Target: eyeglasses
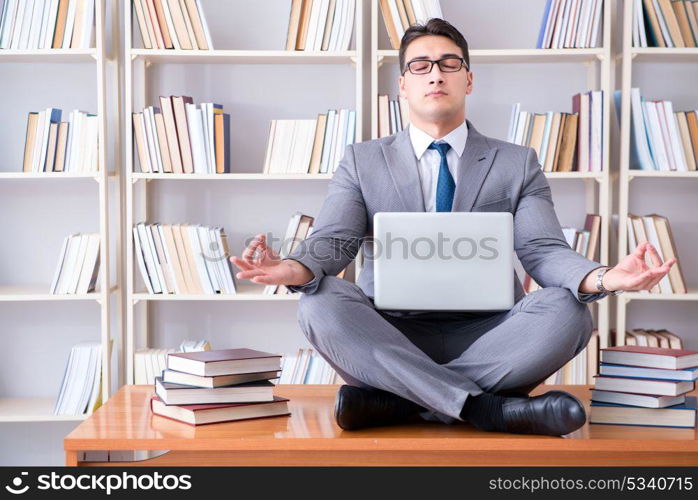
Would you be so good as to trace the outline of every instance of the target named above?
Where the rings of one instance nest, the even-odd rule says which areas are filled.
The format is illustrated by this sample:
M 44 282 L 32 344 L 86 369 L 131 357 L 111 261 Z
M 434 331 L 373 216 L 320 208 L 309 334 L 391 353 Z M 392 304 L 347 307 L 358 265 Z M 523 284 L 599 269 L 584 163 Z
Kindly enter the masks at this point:
M 438 60 L 420 59 L 416 59 L 408 62 L 405 68 L 402 73 L 403 76 L 408 69 L 412 74 L 419 75 L 428 74 L 432 71 L 434 64 L 438 64 L 439 68 L 442 72 L 458 72 L 464 65 L 468 71 L 470 69 L 464 59 L 464 58 L 449 56 Z

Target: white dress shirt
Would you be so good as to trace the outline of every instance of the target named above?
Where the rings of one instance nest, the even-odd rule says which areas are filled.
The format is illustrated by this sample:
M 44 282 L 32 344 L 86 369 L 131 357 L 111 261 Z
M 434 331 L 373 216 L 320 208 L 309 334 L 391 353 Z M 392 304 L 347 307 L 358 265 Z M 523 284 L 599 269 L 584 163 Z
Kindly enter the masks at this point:
M 428 134 L 410 123 L 408 126 L 410 137 L 414 152 L 418 161 L 418 167 L 426 212 L 434 212 L 436 208 L 435 199 L 441 160 L 440 153 L 434 149 L 428 149 L 429 145 L 436 140 Z M 439 140 L 447 143 L 451 146 L 446 155 L 449 170 L 456 184 L 458 178 L 457 174 L 458 162 L 464 150 L 468 134 L 466 121 Z

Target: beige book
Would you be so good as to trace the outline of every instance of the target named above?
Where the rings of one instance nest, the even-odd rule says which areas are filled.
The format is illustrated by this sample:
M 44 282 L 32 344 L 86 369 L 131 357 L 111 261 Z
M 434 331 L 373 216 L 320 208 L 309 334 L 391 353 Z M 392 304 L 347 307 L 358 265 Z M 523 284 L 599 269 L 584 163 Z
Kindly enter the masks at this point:
M 185 0 L 179 0 L 180 8 L 183 15 L 187 32 L 188 38 L 192 45 L 192 50 L 197 50 L 200 48 L 197 43 L 195 34 L 194 33 L 193 24 L 187 8 Z
M 559 169 L 560 156 L 562 143 L 562 140 L 564 136 L 564 132 L 565 124 L 567 120 L 567 116 L 570 113 L 561 113 L 560 129 L 559 130 L 556 142 L 554 159 L 552 169 L 551 171 L 558 171 Z
M 573 114 L 568 114 L 565 121 L 565 126 L 562 135 L 562 140 L 560 146 L 560 155 L 557 167 L 557 171 L 564 172 L 569 172 L 573 170 L 573 163 L 577 142 L 578 120 L 579 116 L 578 112 Z
M 379 113 L 378 128 L 379 136 L 380 138 L 390 136 L 390 120 L 389 103 L 389 99 L 388 95 L 378 95 L 378 109 Z
M 675 47 L 684 48 L 686 46 L 681 33 L 676 15 L 672 7 L 671 0 L 657 0 L 661 13 L 664 18 L 670 36 Z
M 157 139 L 160 151 L 163 167 L 163 171 L 166 173 L 173 173 L 173 168 L 170 155 L 170 150 L 168 145 L 167 134 L 162 113 L 154 112 L 154 120 L 155 122 Z
M 186 247 L 183 239 L 187 234 L 187 230 L 180 225 L 172 225 L 171 227 L 179 261 L 188 294 L 192 294 L 196 293 L 196 288 L 193 273 L 195 269 L 190 268 L 189 261 L 186 251 Z
M 636 242 L 638 246 L 648 241 L 648 237 L 646 233 L 644 223 L 643 225 L 642 217 L 632 214 L 628 214 L 628 219 L 630 219 L 635 237 Z M 645 252 L 645 260 L 649 268 L 655 267 L 648 252 Z M 660 293 L 660 289 L 658 283 L 649 291 L 652 293 Z M 630 253 L 636 249 L 629 249 Z
M 290 51 L 295 50 L 298 33 L 301 14 L 301 11 L 303 0 L 292 0 L 291 8 L 287 33 L 286 50 Z
M 133 121 L 133 126 L 136 149 L 139 161 L 141 172 L 148 173 L 152 171 L 150 163 L 143 120 L 143 112 L 132 113 Z
M 167 24 L 163 7 L 162 2 L 167 0 L 154 0 L 154 6 L 159 28 L 160 28 L 163 39 L 163 44 L 166 49 L 171 49 L 174 47 L 170 33 Z
M 145 7 L 147 15 L 147 19 L 152 29 L 157 46 L 158 49 L 164 49 L 165 47 L 164 40 L 160 24 L 158 20 L 154 4 L 154 0 L 145 0 Z
M 322 155 L 323 146 L 327 123 L 327 114 L 319 114 L 317 118 L 317 123 L 316 130 L 308 173 L 311 174 L 319 174 Z
M 60 122 L 58 129 L 58 134 L 56 150 L 56 157 L 54 163 L 54 171 L 59 172 L 64 171 L 65 155 L 67 150 L 68 122 Z
M 185 2 L 189 16 L 191 20 L 193 30 L 198 48 L 202 50 L 208 50 L 210 49 L 207 42 L 201 17 L 197 8 L 195 0 L 185 0 Z
M 276 124 L 277 120 L 271 120 L 268 139 L 266 151 L 265 160 L 263 171 L 264 174 L 270 173 L 270 168 L 273 151 L 273 145 L 275 136 Z
M 698 111 L 689 111 L 691 112 L 686 112 L 686 116 L 688 124 L 693 152 L 696 162 L 698 162 Z M 698 2 L 695 3 L 698 5 Z
M 693 40 L 695 44 L 698 38 L 698 16 L 696 12 L 693 8 L 694 3 L 689 0 L 684 0 L 683 4 L 685 8 L 688 19 L 692 32 Z
M 594 375 L 598 375 L 599 359 L 599 339 L 598 330 L 594 330 L 587 345 L 587 365 L 586 369 L 587 379 L 586 383 L 590 385 L 594 385 Z
M 696 171 L 696 160 L 692 146 L 688 122 L 686 112 L 676 112 L 676 117 L 677 121 L 684 153 L 687 167 L 689 171 Z
M 671 4 L 673 8 L 684 43 L 686 47 L 695 47 L 695 45 L 684 3 L 680 0 L 674 0 Z
M 655 226 L 660 244 L 661 250 L 665 261 L 675 258 L 677 259 L 674 265 L 670 268 L 669 277 L 672 289 L 674 293 L 687 293 L 685 282 L 681 267 L 679 262 L 678 255 L 669 223 L 668 218 L 657 214 L 650 214 Z
M 657 15 L 657 13 L 654 8 L 653 0 L 643 0 L 644 9 L 647 13 L 650 21 L 652 31 L 653 31 L 656 37 L 657 41 L 659 47 L 665 47 L 667 46 L 662 33 L 660 24 Z
M 49 139 L 47 149 L 45 169 L 46 172 L 54 171 L 54 165 L 56 149 L 57 142 L 58 128 L 58 123 L 54 122 L 49 125 Z
M 24 154 L 23 161 L 23 172 L 32 172 L 33 158 L 35 148 L 34 146 L 36 139 L 37 127 L 39 116 L 38 112 L 30 112 L 28 116 L 26 133 Z
M 585 221 L 584 229 L 589 231 L 589 241 L 587 251 L 585 257 L 590 260 L 596 261 L 598 254 L 598 250 L 601 220 L 601 216 L 597 214 L 587 214 Z
M 170 161 L 172 165 L 172 172 L 179 174 L 183 173 L 182 159 L 181 157 L 177 135 L 177 131 L 171 97 L 160 96 L 161 111 L 164 122 Z
M 535 114 L 533 120 L 533 125 L 532 129 L 531 136 L 528 146 L 533 148 L 536 152 L 538 158 L 542 157 L 541 156 L 541 150 L 545 126 L 546 120 L 546 114 Z
M 409 123 L 409 105 L 407 99 L 400 96 L 398 98 L 398 104 L 400 112 L 401 122 L 403 129 L 405 129 Z
M 380 9 L 384 19 L 386 28 L 391 44 L 392 49 L 397 50 L 399 49 L 401 41 L 398 35 L 398 32 L 396 28 L 396 23 L 393 19 L 392 15 L 390 11 L 389 0 L 379 0 Z
M 409 22 L 406 10 L 402 0 L 396 0 L 398 11 L 399 19 L 403 29 L 405 32 L 409 27 Z
M 194 250 L 192 246 L 190 237 L 189 236 L 188 225 L 180 225 L 179 228 L 187 260 L 187 267 L 189 271 L 189 276 L 192 281 L 193 294 L 202 294 L 204 293 L 200 275 L 199 274 L 194 255 Z
M 172 280 L 173 271 L 170 268 L 170 264 L 167 259 L 163 247 L 163 243 L 160 236 L 160 232 L 158 228 L 159 224 L 155 223 L 147 226 L 147 230 L 151 232 L 152 237 L 155 248 L 156 257 L 160 264 L 160 267 L 165 281 L 163 293 L 175 293 L 176 289 Z
M 417 22 L 413 7 L 411 0 L 403 0 L 406 12 L 408 19 L 409 26 L 415 25 Z
M 169 8 L 176 37 L 182 50 L 192 50 L 192 43 L 189 37 L 184 16 L 182 12 L 179 0 L 166 0 Z
M 308 32 L 313 0 L 303 0 L 301 8 L 300 19 L 295 48 L 298 50 L 305 50 Z
M 75 12 L 75 16 L 71 41 L 70 48 L 80 48 L 80 44 L 82 39 L 82 28 L 84 23 L 83 19 L 87 14 L 86 10 L 87 6 L 87 0 L 75 0 L 77 4 Z
M 329 43 L 333 27 L 334 20 L 335 18 L 336 0 L 330 0 L 329 4 L 328 13 L 325 29 L 321 45 L 321 50 L 326 52 L 329 48 Z
M 59 4 L 57 13 L 55 29 L 51 47 L 54 48 L 62 48 L 63 39 L 64 37 L 67 18 L 68 9 L 69 5 L 69 0 L 59 0 Z
M 184 173 L 190 174 L 194 172 L 192 150 L 189 135 L 185 108 L 185 104 L 193 104 L 193 99 L 188 96 L 172 96 L 172 101 L 179 145 Z
M 560 130 L 562 118 L 562 113 L 556 111 L 553 115 L 547 147 L 545 161 L 543 167 L 543 172 L 552 172 L 553 170 L 557 149 L 559 142 Z
M 669 331 L 664 329 L 656 331 L 657 333 L 664 336 L 669 339 L 670 344 L 670 348 L 675 349 L 683 349 L 683 343 L 680 337 Z
M 151 36 L 151 31 L 146 20 L 146 16 L 147 12 L 145 8 L 144 2 L 147 0 L 134 0 L 134 5 L 139 28 L 142 38 L 143 46 L 147 49 L 151 49 L 155 48 L 154 40 Z
M 187 287 L 187 285 L 182 268 L 180 259 L 175 242 L 172 226 L 167 224 L 161 224 L 161 228 L 164 241 L 163 243 L 169 257 L 168 263 L 171 267 L 174 274 L 175 280 L 181 293 L 185 294 L 190 293 Z

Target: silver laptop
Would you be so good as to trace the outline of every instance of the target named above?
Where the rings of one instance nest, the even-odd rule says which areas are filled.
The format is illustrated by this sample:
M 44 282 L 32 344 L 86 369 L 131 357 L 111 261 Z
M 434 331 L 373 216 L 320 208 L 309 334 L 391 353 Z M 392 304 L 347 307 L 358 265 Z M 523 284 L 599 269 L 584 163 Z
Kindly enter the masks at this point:
M 486 311 L 507 310 L 514 306 L 513 215 L 507 212 L 381 212 L 374 215 L 374 302 L 377 309 L 425 311 L 432 310 L 455 311 Z

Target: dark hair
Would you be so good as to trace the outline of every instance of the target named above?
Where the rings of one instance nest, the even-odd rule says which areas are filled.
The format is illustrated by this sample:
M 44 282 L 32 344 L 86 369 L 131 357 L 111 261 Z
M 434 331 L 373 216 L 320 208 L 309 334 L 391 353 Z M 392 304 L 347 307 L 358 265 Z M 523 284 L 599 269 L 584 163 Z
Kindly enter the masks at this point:
M 445 20 L 438 18 L 430 18 L 425 25 L 417 24 L 412 26 L 407 29 L 401 40 L 399 51 L 399 62 L 401 74 L 405 69 L 405 53 L 408 46 L 411 42 L 420 37 L 428 35 L 433 35 L 444 36 L 454 41 L 457 46 L 461 48 L 463 56 L 469 71 L 470 67 L 470 62 L 467 42 L 463 36 L 455 27 Z

